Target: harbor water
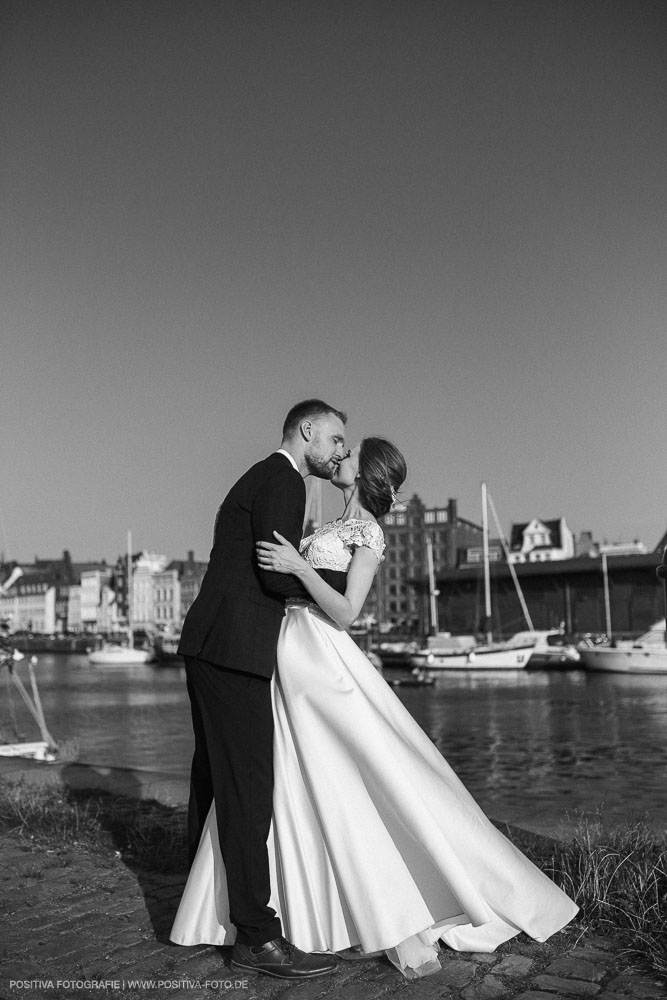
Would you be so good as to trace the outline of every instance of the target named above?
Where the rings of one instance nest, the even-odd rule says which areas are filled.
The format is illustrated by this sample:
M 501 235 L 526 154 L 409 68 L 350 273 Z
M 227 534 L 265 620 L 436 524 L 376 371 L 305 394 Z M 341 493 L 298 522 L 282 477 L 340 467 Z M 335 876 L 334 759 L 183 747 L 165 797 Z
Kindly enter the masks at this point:
M 667 827 L 667 677 L 589 674 L 582 670 L 509 672 L 502 675 L 473 675 L 457 672 L 441 678 L 430 688 L 397 688 L 397 694 L 490 817 L 542 832 L 562 835 L 572 829 L 582 815 L 591 817 L 602 810 L 606 819 L 623 821 L 645 815 L 662 828 Z M 36 676 L 48 726 L 57 741 L 79 740 L 79 762 L 96 766 L 163 772 L 187 782 L 192 750 L 191 726 L 183 667 L 173 666 L 92 667 L 83 655 L 39 655 Z M 8 687 L 0 696 L 0 724 L 5 735 L 12 734 L 13 714 L 21 731 L 28 739 L 40 738 L 15 689 Z M 401 675 L 388 669 L 387 678 Z

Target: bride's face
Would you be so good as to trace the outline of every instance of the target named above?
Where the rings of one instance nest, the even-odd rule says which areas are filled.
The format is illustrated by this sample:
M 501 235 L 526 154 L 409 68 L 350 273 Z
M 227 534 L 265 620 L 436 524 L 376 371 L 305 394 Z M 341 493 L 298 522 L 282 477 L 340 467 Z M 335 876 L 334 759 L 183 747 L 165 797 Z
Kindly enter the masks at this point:
M 358 475 L 359 465 L 359 456 L 360 446 L 357 445 L 345 454 L 331 480 L 333 484 L 340 489 L 345 489 L 346 487 L 353 486 Z

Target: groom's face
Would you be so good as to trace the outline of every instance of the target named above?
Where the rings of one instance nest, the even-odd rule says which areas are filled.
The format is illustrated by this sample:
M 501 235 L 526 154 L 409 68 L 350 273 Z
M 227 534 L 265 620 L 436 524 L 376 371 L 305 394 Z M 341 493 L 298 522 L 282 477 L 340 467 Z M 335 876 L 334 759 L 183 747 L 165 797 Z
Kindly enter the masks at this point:
M 310 424 L 310 436 L 305 452 L 305 459 L 310 473 L 316 477 L 330 480 L 336 471 L 345 453 L 345 427 L 341 420 L 332 413 L 312 420 Z

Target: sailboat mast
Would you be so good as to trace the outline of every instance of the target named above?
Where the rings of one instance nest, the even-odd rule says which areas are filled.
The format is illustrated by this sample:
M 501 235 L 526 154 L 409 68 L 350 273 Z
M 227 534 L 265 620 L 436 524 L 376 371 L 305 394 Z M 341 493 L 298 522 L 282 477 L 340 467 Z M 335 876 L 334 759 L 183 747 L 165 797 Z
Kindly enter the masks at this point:
M 606 630 L 608 639 L 611 643 L 612 637 L 609 585 L 607 559 L 607 555 L 604 551 L 601 556 L 604 590 L 605 615 L 606 623 Z
M 488 520 L 487 497 L 487 486 L 483 481 L 481 486 L 482 498 L 483 553 L 484 569 L 485 620 L 484 621 L 484 628 L 488 644 L 493 641 L 491 609 L 490 577 L 489 562 L 489 541 Z
M 433 543 L 431 535 L 427 534 L 426 540 L 427 552 L 427 561 L 429 585 L 430 613 L 430 635 L 437 635 L 439 628 L 437 600 L 440 591 L 436 590 L 433 554 Z
M 128 630 L 128 639 L 130 649 L 134 646 L 132 605 L 133 605 L 132 548 L 132 539 L 131 530 L 128 529 L 127 534 L 127 608 Z

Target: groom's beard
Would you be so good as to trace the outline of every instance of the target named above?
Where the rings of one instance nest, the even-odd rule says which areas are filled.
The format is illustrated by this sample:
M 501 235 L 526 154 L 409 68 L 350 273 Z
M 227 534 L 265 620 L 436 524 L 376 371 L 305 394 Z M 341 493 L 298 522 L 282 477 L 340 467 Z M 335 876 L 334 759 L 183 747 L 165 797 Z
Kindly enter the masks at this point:
M 313 455 L 306 455 L 305 458 L 309 473 L 314 476 L 322 479 L 331 480 L 338 467 L 338 463 L 331 460 L 326 460 L 319 456 Z

